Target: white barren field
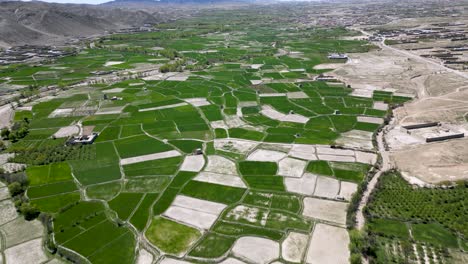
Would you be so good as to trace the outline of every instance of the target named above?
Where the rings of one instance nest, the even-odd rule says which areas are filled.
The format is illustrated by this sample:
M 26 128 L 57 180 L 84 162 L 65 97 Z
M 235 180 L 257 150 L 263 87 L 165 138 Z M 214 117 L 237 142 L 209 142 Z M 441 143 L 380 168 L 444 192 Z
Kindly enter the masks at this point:
M 10 200 L 5 200 L 0 202 L 0 225 L 2 225 L 18 217 L 18 214 L 14 205 L 12 201 Z
M 137 259 L 136 264 L 152 264 L 153 260 L 154 260 L 154 256 L 146 250 L 144 249 L 140 249 L 139 252 Z
M 127 158 L 121 159 L 120 162 L 121 165 L 125 165 L 137 163 L 154 160 L 163 159 L 172 157 L 176 157 L 181 155 L 178 151 L 174 150 L 163 152 L 162 152 L 145 155 Z
M 218 173 L 223 174 L 237 175 L 237 170 L 235 162 L 232 161 L 224 157 L 216 155 L 210 155 L 209 157 L 208 155 L 208 160 L 207 165 L 204 170 L 210 172 Z
M 257 149 L 247 157 L 247 160 L 252 161 L 262 161 L 277 162 L 286 157 L 287 154 L 282 152 L 271 150 Z
M 323 197 L 333 199 L 337 196 L 340 189 L 340 182 L 337 180 L 333 178 L 321 176 L 318 176 L 315 190 L 314 195 L 319 197 Z
M 306 257 L 306 262 L 311 264 L 320 263 L 340 264 L 349 263 L 349 257 L 350 255 L 348 247 L 349 243 L 349 237 L 346 229 L 319 223 L 315 227 Z
M 42 238 L 38 238 L 7 249 L 4 252 L 6 260 L 6 263 L 19 264 L 23 264 L 40 263 L 45 262 L 48 258 L 43 250 L 42 245 Z
M 189 196 L 178 195 L 174 201 L 169 208 L 165 211 L 163 215 L 186 224 L 202 229 L 209 229 L 214 223 L 217 219 L 219 215 L 226 207 L 226 205 L 209 201 L 188 197 Z
M 42 224 L 39 220 L 30 221 L 26 221 L 23 217 L 19 217 L 14 220 L 7 223 L 0 228 L 4 236 L 5 240 L 5 244 L 4 246 L 8 248 L 36 238 L 40 238 L 42 236 L 44 228 Z
M 320 199 L 307 197 L 304 200 L 304 206 L 303 215 L 309 217 L 336 223 L 339 224 L 344 225 L 346 221 L 346 212 L 348 205 L 347 203 L 327 200 Z
M 275 259 L 279 257 L 280 252 L 280 248 L 279 243 L 272 240 L 263 238 L 255 237 L 241 237 L 236 241 L 232 250 L 233 254 L 241 258 L 254 263 L 265 264 L 270 262 Z
M 286 177 L 285 180 L 286 191 L 291 192 L 302 194 L 305 195 L 313 195 L 315 188 L 317 177 L 316 175 L 309 173 L 304 173 L 304 175 L 300 178 L 296 178 Z
M 306 249 L 309 236 L 301 233 L 294 232 L 290 232 L 282 244 L 282 256 L 286 261 L 297 263 L 301 263 Z
M 219 263 L 222 264 L 244 264 L 245 262 L 239 260 L 231 257 L 229 258 L 228 258 L 225 260 Z
M 301 177 L 304 171 L 307 164 L 307 162 L 302 160 L 290 158 L 286 158 L 282 160 L 281 160 L 278 165 L 278 175 L 298 178 Z
M 186 156 L 180 168 L 181 172 L 182 171 L 199 172 L 204 166 L 205 164 L 205 160 L 203 155 L 188 155 L 190 156 Z
M 247 187 L 240 177 L 236 175 L 223 174 L 208 172 L 201 172 L 193 179 L 197 181 L 198 181 L 211 183 L 228 186 L 245 188 Z

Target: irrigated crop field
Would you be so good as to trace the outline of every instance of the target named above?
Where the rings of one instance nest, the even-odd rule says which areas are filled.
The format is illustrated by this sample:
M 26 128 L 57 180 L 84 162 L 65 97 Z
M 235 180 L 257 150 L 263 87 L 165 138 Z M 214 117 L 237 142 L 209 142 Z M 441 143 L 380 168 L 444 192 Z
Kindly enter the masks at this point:
M 110 70 L 125 72 L 153 69 L 113 81 L 93 77 L 89 83 L 31 103 L 32 108 L 17 110 L 15 119 L 29 122 L 29 134 L 11 145 L 6 151 L 16 153 L 12 161 L 29 165 L 26 171 L 30 183 L 26 195 L 32 205 L 52 216 L 51 234 L 60 255 L 72 259 L 86 259 L 93 263 L 134 263 L 138 257 L 174 263 L 188 261 L 269 263 L 275 260 L 297 263 L 345 263 L 349 256 L 346 217 L 349 201 L 376 162 L 378 156 L 372 145 L 372 135 L 384 122 L 387 111 L 373 108 L 376 102 L 390 104 L 403 102 L 409 99 L 378 91 L 371 97 L 352 96 L 353 89 L 339 82 L 314 81 L 315 77 L 328 70 L 315 70 L 313 66 L 332 62 L 326 58 L 330 52 L 365 52 L 373 47 L 364 41 L 342 40 L 341 36 L 354 34 L 341 28 L 292 28 L 293 25 L 273 23 L 270 16 L 244 11 L 233 12 L 213 11 L 208 19 L 203 16 L 159 26 L 159 32 L 111 35 L 97 41 L 95 47 L 85 49 L 77 55 L 37 67 L 20 66 L 11 73 L 0 72 L 0 77 L 8 75 L 10 84 L 24 85 L 67 84 L 88 78 L 92 71 Z M 92 145 L 64 146 L 66 137 L 75 133 L 99 133 Z M 354 144 L 348 135 L 365 135 L 365 144 Z M 446 221 L 446 228 L 464 231 L 458 221 Z M 375 206 L 370 212 L 393 214 L 393 210 Z M 424 227 L 413 224 L 413 237 Z
M 368 232 L 374 242 L 373 249 L 377 263 L 409 263 L 426 259 L 431 263 L 451 263 L 454 252 L 466 251 L 468 243 L 466 239 L 468 234 L 466 200 L 468 189 L 466 185 L 462 185 L 452 188 L 438 188 L 440 189 L 413 187 L 409 184 L 397 173 L 388 173 L 380 179 L 376 191 L 371 200 L 366 213 L 369 219 Z

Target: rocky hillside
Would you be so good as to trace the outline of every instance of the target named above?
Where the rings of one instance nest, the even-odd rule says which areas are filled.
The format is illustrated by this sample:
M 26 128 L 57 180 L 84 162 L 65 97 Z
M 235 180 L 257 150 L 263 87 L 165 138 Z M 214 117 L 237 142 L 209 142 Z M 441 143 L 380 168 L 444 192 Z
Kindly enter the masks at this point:
M 113 30 L 127 27 L 138 26 L 148 23 L 156 23 L 161 21 L 160 15 L 139 10 L 131 10 L 100 6 L 82 5 L 74 5 L 52 4 L 40 2 L 0 2 L 0 46 L 6 47 L 15 45 L 34 44 L 50 44 L 59 43 L 74 37 L 87 36 L 104 33 L 107 30 Z

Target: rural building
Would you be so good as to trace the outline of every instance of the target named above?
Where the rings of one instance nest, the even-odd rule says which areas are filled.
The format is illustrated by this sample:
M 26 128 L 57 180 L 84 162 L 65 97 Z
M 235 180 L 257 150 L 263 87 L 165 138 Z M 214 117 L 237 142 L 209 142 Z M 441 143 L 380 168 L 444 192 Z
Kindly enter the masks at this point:
M 348 59 L 348 55 L 346 54 L 336 53 L 332 53 L 328 55 L 328 59 Z
M 402 126 L 404 129 L 409 130 L 425 128 L 437 126 L 441 125 L 440 124 L 439 122 L 430 122 L 428 123 L 423 123 L 411 125 Z
M 98 135 L 98 133 L 94 133 L 90 135 L 88 135 L 74 136 L 69 139 L 66 144 L 68 145 L 72 145 L 83 144 L 81 145 L 93 144 Z

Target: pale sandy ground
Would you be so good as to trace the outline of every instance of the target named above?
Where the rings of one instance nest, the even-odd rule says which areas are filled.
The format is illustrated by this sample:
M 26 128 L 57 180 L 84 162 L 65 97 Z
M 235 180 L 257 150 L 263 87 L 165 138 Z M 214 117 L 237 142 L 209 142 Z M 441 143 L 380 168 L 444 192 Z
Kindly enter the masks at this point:
M 210 101 L 209 103 L 206 98 L 191 98 L 187 99 L 184 99 L 184 101 L 196 107 L 204 106 L 209 105 L 210 105 Z
M 304 206 L 303 215 L 305 216 L 336 223 L 342 225 L 344 225 L 346 221 L 346 212 L 348 205 L 347 203 L 326 200 L 314 198 L 306 197 L 304 200 Z
M 0 200 L 2 200 L 6 199 L 10 197 L 9 191 L 7 187 L 1 187 L 0 190 Z
M 316 188 L 314 194 L 315 196 L 329 198 L 329 199 L 333 199 L 337 196 L 340 189 L 340 183 L 338 180 L 328 177 L 320 176 L 319 175 L 317 179 Z
M 348 233 L 346 229 L 319 223 L 315 227 L 308 249 L 306 258 L 306 262 L 311 264 L 320 263 L 340 264 L 349 263 L 350 252 L 348 248 L 349 240 Z
M 124 91 L 126 89 L 124 88 L 111 88 L 113 89 L 102 90 L 102 93 L 108 94 L 115 93 L 120 93 Z
M 226 123 L 222 120 L 217 120 L 219 121 L 214 121 L 210 123 L 210 126 L 214 129 L 219 128 L 223 129 L 227 129 L 229 128 Z
M 282 244 L 281 250 L 283 258 L 287 261 L 297 263 L 301 263 L 303 257 L 307 246 L 308 239 L 308 235 L 300 233 L 294 232 L 290 232 Z
M 286 191 L 291 192 L 302 194 L 305 195 L 313 195 L 315 188 L 317 177 L 316 175 L 309 173 L 304 173 L 304 175 L 300 178 L 294 178 L 286 177 L 285 180 Z
M 395 151 L 391 153 L 391 159 L 408 178 L 414 176 L 425 182 L 434 184 L 444 181 L 454 181 L 468 178 L 468 138 L 448 141 L 438 143 L 419 145 L 408 149 Z
M 169 258 L 165 257 L 162 261 L 158 262 L 161 264 L 190 264 L 193 262 L 179 260 L 171 258 Z
M 323 154 L 325 155 L 318 155 L 318 159 L 321 160 L 329 161 L 346 162 L 354 162 L 356 161 L 354 156 L 345 156 L 331 155 L 327 155 Z
M 8 103 L 7 105 L 1 106 L 0 109 L 0 129 L 5 127 L 9 127 L 11 125 L 11 121 L 13 117 L 14 113 L 14 112 L 10 105 Z
M 336 69 L 344 65 L 342 64 L 344 63 L 325 63 L 323 64 L 319 64 L 314 66 L 313 69 L 317 70 Z
M 363 152 L 356 151 L 356 162 L 368 164 L 375 164 L 377 160 L 377 156 L 375 153 Z
M 269 118 L 283 122 L 287 122 L 300 123 L 304 124 L 308 122 L 310 118 L 297 114 L 284 114 L 276 110 L 272 107 L 268 105 L 263 105 L 261 110 L 260 113 Z
M 15 163 L 7 162 L 9 163 L 5 163 L 2 167 L 5 172 L 10 173 L 18 172 L 23 170 L 27 167 L 25 166 L 27 165 L 19 163 Z
M 184 75 L 186 74 L 182 75 L 172 76 L 166 79 L 168 81 L 186 81 L 189 77 L 189 75 Z
M 317 154 L 333 155 L 348 156 L 354 156 L 354 152 L 353 150 L 339 149 L 322 146 L 323 147 L 318 147 L 316 148 Z
M 290 156 L 302 159 L 311 160 L 315 160 L 317 159 L 315 147 L 310 145 L 306 145 L 294 144 L 292 147 L 292 148 L 289 153 Z
M 106 67 L 110 66 L 117 65 L 124 63 L 123 61 L 108 61 L 103 65 Z
M 388 104 L 385 103 L 381 101 L 375 101 L 373 104 L 373 109 L 381 110 L 384 111 L 388 110 Z
M 14 220 L 0 227 L 2 233 L 5 240 L 5 244 L 3 246 L 7 248 L 17 245 L 22 243 L 36 238 L 40 238 L 43 234 L 44 228 L 39 220 L 30 221 L 26 221 L 23 217 L 19 217 Z
M 169 208 L 165 211 L 163 215 L 183 223 L 202 229 L 209 229 L 214 223 L 217 219 L 219 215 L 226 207 L 226 205 L 209 201 L 188 197 L 189 196 L 178 195 Z
M 203 156 L 204 155 L 189 155 L 187 156 L 186 156 L 180 168 L 181 171 L 185 171 L 198 172 L 203 168 L 205 164 L 205 160 Z
M 57 138 L 71 137 L 70 136 L 78 134 L 80 130 L 78 126 L 66 126 L 68 127 L 64 127 L 60 128 L 56 133 L 55 131 L 54 135 Z
M 237 172 L 236 163 L 222 156 L 216 155 L 209 155 L 207 164 L 204 170 L 208 172 L 218 173 L 222 174 L 237 175 Z
M 110 107 L 98 108 L 100 109 L 96 111 L 95 115 L 107 115 L 120 114 L 124 110 L 125 106 L 118 106 L 114 107 Z
M 357 184 L 338 180 L 330 177 L 320 176 L 309 173 L 305 173 L 301 178 L 297 178 L 285 177 L 285 186 L 287 191 L 304 195 L 311 196 L 326 197 L 324 198 L 334 199 L 338 196 L 342 196 L 345 200 L 349 201 L 354 193 L 357 191 Z
M 233 258 L 229 257 L 231 258 L 228 258 L 225 260 L 219 263 L 222 264 L 242 264 L 246 263 L 237 259 Z
M 250 68 L 255 69 L 259 69 L 265 64 L 252 64 L 251 63 Z
M 251 84 L 253 85 L 257 85 L 262 83 L 264 81 L 260 80 L 250 80 Z
M 302 92 L 288 92 L 287 95 L 288 98 L 291 99 L 300 99 L 309 98 L 309 97 L 306 93 Z
M 38 238 L 7 249 L 4 252 L 6 260 L 6 263 L 23 264 L 40 263 L 49 259 L 42 248 L 42 238 Z
M 235 187 L 246 188 L 247 187 L 240 177 L 238 175 L 222 174 L 218 173 L 206 172 L 205 171 L 200 173 L 193 179 L 197 181 L 198 181 L 211 183 L 228 186 Z
M 250 237 L 248 236 L 239 238 L 235 243 L 232 249 L 233 254 L 254 263 L 265 264 L 270 262 L 275 259 L 279 257 L 280 252 L 280 248 L 279 243 L 272 240 L 263 238 L 255 237 Z
M 283 152 L 275 151 L 271 150 L 257 149 L 247 157 L 247 160 L 252 161 L 262 161 L 277 162 L 286 157 L 287 154 Z
M 135 157 L 125 158 L 120 160 L 120 164 L 123 165 L 127 165 L 137 163 L 154 160 L 163 159 L 172 157 L 176 157 L 181 155 L 178 151 L 174 150 L 163 152 L 162 152 L 145 155 Z
M 341 185 L 340 189 L 339 196 L 343 197 L 346 200 L 350 201 L 352 196 L 357 190 L 357 184 L 343 181 L 341 181 Z
M 257 142 L 250 141 L 238 139 L 215 139 L 214 141 L 214 145 L 215 149 L 243 154 L 246 154 L 254 149 L 259 143 Z
M 56 109 L 48 116 L 49 118 L 62 117 L 67 117 L 71 115 L 74 110 L 73 108 L 64 108 L 62 109 Z
M 294 177 L 298 178 L 301 177 L 304 171 L 307 164 L 308 163 L 302 160 L 290 158 L 283 158 L 278 164 L 278 175 L 290 177 Z
M 382 50 L 377 50 L 364 54 L 350 54 L 350 62 L 335 70 L 331 73 L 353 88 L 361 89 L 363 93 L 371 94 L 374 89 L 400 92 L 406 94 L 418 95 L 417 99 L 398 108 L 394 112 L 395 118 L 394 127 L 406 124 L 440 121 L 455 124 L 466 123 L 465 117 L 468 112 L 468 81 L 464 75 L 452 72 L 443 67 L 418 57 L 412 56 L 404 52 L 398 52 L 389 48 Z M 419 146 L 411 145 L 423 143 L 416 139 L 391 130 L 386 140 L 393 145 L 398 145 L 400 140 L 404 147 L 400 150 L 393 149 L 390 156 L 396 168 L 403 170 L 408 179 L 417 182 L 422 180 L 431 183 L 449 180 L 468 178 L 465 158 L 468 153 L 460 143 L 465 141 L 456 140 Z M 384 109 L 384 105 L 373 105 L 378 109 Z
M 384 122 L 383 118 L 374 117 L 364 116 L 358 116 L 357 119 L 358 122 L 367 123 L 378 124 L 382 124 Z
M 15 156 L 15 154 L 13 153 L 2 153 L 4 154 L 0 154 L 0 165 L 2 165 L 8 162 L 9 159 Z
M 358 130 L 353 130 L 342 133 L 341 133 L 340 137 L 336 140 L 336 144 L 341 145 L 346 147 L 362 149 L 367 150 L 371 150 L 373 149 L 372 138 L 373 133 L 371 132 L 362 131 Z
M 139 252 L 137 259 L 136 264 L 151 264 L 153 262 L 154 258 L 154 256 L 146 250 L 144 249 L 140 249 Z
M 18 214 L 14 205 L 12 201 L 10 200 L 5 200 L 0 202 L 0 225 L 2 225 L 18 217 Z
M 285 93 L 263 93 L 258 95 L 260 96 L 258 97 L 280 97 L 288 95 Z
M 237 128 L 239 127 L 244 128 L 248 128 L 246 127 L 252 128 L 252 127 L 248 125 L 237 115 L 225 115 L 225 121 L 226 125 L 230 128 Z M 251 129 L 254 130 L 256 129 Z
M 139 112 L 153 111 L 156 110 L 166 109 L 175 108 L 187 105 L 187 103 L 179 103 L 175 104 L 167 105 L 155 107 L 140 109 L 139 108 Z

